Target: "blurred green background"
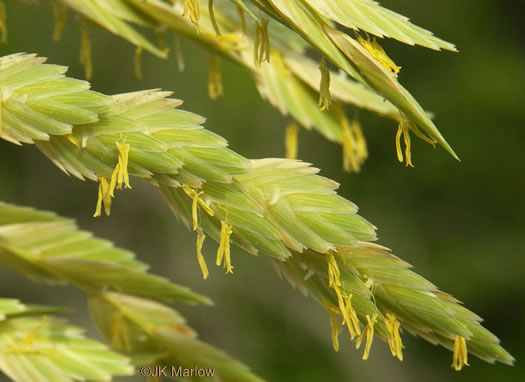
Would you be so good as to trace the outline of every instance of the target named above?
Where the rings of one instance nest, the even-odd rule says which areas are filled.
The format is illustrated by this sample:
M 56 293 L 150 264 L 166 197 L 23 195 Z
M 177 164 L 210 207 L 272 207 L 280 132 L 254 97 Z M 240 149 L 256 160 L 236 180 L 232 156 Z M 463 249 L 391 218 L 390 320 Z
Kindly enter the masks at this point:
M 311 298 L 306 298 L 278 278 L 266 257 L 255 258 L 237 249 L 232 253 L 236 274 L 225 276 L 221 269 L 211 269 L 211 277 L 203 282 L 195 256 L 195 237 L 176 221 L 154 189 L 134 181 L 132 191 L 118 193 L 111 217 L 92 219 L 97 196 L 97 184 L 66 177 L 32 146 L 19 147 L 0 141 L 0 200 L 54 211 L 78 220 L 80 226 L 135 252 L 157 272 L 215 299 L 216 307 L 179 307 L 203 339 L 228 351 L 252 367 L 255 372 L 269 381 L 469 381 L 476 380 L 525 381 L 524 357 L 525 325 L 525 49 L 524 3 L 519 1 L 436 1 L 384 0 L 381 4 L 410 17 L 416 23 L 457 44 L 461 53 L 436 52 L 388 41 L 382 44 L 402 70 L 399 79 L 426 108 L 436 114 L 435 122 L 463 161 L 458 163 L 443 151 L 413 139 L 413 170 L 396 162 L 394 140 L 396 129 L 394 123 L 366 112 L 359 113 L 371 154 L 361 174 L 345 174 L 341 167 L 341 148 L 312 132 L 300 130 L 300 158 L 322 169 L 322 174 L 341 183 L 340 193 L 360 206 L 360 213 L 379 227 L 379 242 L 416 267 L 416 271 L 461 300 L 486 320 L 484 325 L 496 334 L 517 361 L 516 366 L 490 365 L 471 357 L 471 366 L 456 374 L 450 367 L 452 353 L 405 334 L 405 362 L 399 362 L 391 356 L 387 345 L 376 339 L 369 361 L 361 361 L 361 353 L 344 337 L 340 353 L 332 351 L 328 314 Z M 221 64 L 226 96 L 214 102 L 207 98 L 207 52 L 183 40 L 186 71 L 178 73 L 174 56 L 164 61 L 144 54 L 142 81 L 133 76 L 134 47 L 100 30 L 92 30 L 94 68 L 93 89 L 109 94 L 159 87 L 175 91 L 175 96 L 185 100 L 184 108 L 208 117 L 207 128 L 228 138 L 233 149 L 250 158 L 283 156 L 285 118 L 259 97 L 248 74 L 230 63 Z M 50 58 L 48 62 L 70 66 L 69 75 L 83 79 L 83 70 L 78 62 L 80 35 L 78 18 L 70 13 L 62 42 L 52 44 L 53 10 L 46 1 L 41 3 L 7 0 L 9 44 L 0 46 L 0 54 L 31 51 Z M 98 336 L 89 319 L 82 294 L 70 287 L 42 287 L 0 266 L 0 295 L 30 302 L 73 306 L 76 310 L 69 316 L 75 323 L 88 327 L 91 335 Z M 216 247 L 210 240 L 204 248 L 211 265 Z

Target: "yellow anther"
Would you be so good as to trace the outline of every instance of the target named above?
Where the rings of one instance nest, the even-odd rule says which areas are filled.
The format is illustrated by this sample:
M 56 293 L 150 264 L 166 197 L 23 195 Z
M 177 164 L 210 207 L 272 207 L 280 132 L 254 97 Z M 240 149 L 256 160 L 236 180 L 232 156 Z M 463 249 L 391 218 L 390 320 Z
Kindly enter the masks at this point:
M 321 73 L 320 91 L 320 95 L 318 105 L 321 110 L 328 110 L 331 103 L 331 97 L 329 87 L 330 89 L 330 72 L 326 63 L 324 56 L 321 60 L 319 68 Z
M 456 336 L 455 338 L 453 352 L 453 359 L 451 367 L 453 367 L 456 371 L 460 371 L 464 365 L 469 367 L 468 360 L 468 356 L 466 342 L 465 338 L 461 336 Z
M 75 136 L 70 134 L 70 135 L 65 136 L 67 137 L 65 138 L 78 148 L 80 149 L 81 148 L 80 144 L 76 138 L 75 137 Z
M 204 258 L 202 254 L 202 249 L 203 243 L 206 237 L 204 234 L 199 234 L 197 237 L 197 243 L 196 241 L 197 251 L 197 259 L 203 275 L 203 278 L 206 279 L 209 275 L 208 269 Z
M 361 344 L 366 336 L 366 342 L 364 351 L 362 359 L 367 360 L 368 359 L 374 335 L 374 326 L 377 321 L 377 313 L 374 313 L 371 318 L 367 313 L 366 318 L 368 323 L 367 324 L 361 335 L 357 338 L 356 343 L 356 349 L 360 348 Z
M 201 191 L 198 193 L 190 187 L 186 185 L 183 185 L 182 188 L 185 193 L 191 198 L 193 199 L 192 206 L 192 210 L 193 230 L 200 230 L 200 227 L 198 223 L 198 205 L 200 205 L 210 216 L 214 216 L 214 211 L 199 197 L 205 193 Z
M 339 335 L 341 331 L 341 327 L 338 320 L 338 316 L 337 312 L 330 310 L 330 320 L 331 328 L 332 342 L 334 350 L 337 352 L 339 351 Z
M 398 129 L 396 135 L 396 149 L 398 161 L 402 163 L 404 159 L 401 147 L 401 136 L 403 136 L 405 145 L 405 152 L 406 166 L 414 167 L 411 160 L 411 141 L 409 132 L 411 128 L 411 122 L 404 118 L 402 118 L 398 126 Z
M 214 8 L 214 4 L 213 6 L 214 0 L 208 0 L 208 6 L 210 19 L 213 27 L 217 35 L 217 36 L 221 36 L 220 30 L 215 17 Z
M 219 67 L 219 58 L 217 55 L 213 55 L 208 62 L 208 73 L 209 71 L 208 80 L 208 89 L 209 97 L 213 100 L 224 94 L 221 73 Z
M 400 323 L 394 314 L 388 313 L 386 315 L 385 325 L 391 336 L 388 340 L 389 347 L 393 356 L 398 358 L 401 361 L 403 361 L 403 355 L 402 350 L 404 347 L 400 335 Z
M 358 318 L 357 319 L 357 314 L 351 302 L 352 294 L 348 296 L 344 296 L 345 310 L 346 313 L 345 316 L 347 320 L 347 325 L 351 339 L 353 339 L 357 335 L 361 335 L 361 330 Z
M 93 70 L 92 61 L 91 41 L 89 37 L 89 32 L 85 22 L 84 22 L 82 27 L 81 34 L 81 44 L 80 59 L 80 63 L 84 66 L 85 74 L 86 79 L 91 79 Z
M 118 162 L 113 173 L 112 180 L 113 184 L 113 177 L 117 178 L 116 179 L 117 190 L 122 190 L 123 183 L 127 189 L 131 189 L 129 178 L 128 166 L 129 158 L 130 145 L 125 143 L 116 143 L 119 153 Z
M 6 18 L 7 20 L 7 14 L 6 9 L 4 1 L 0 2 L 0 27 L 1 35 L 0 42 L 5 43 L 7 43 L 7 23 Z
M 245 15 L 243 10 L 241 6 L 237 5 L 237 10 L 241 23 L 241 29 L 243 34 L 246 35 L 247 33 L 247 28 Z
M 184 4 L 184 8 L 183 15 L 184 16 L 188 15 L 190 19 L 195 25 L 197 29 L 198 30 L 199 30 L 200 8 L 199 4 L 199 0 L 185 0 Z
M 65 7 L 58 1 L 56 1 L 54 7 L 55 28 L 53 35 L 53 41 L 57 42 L 60 41 L 66 22 L 67 18 L 67 11 Z
M 111 211 L 111 206 L 114 186 L 111 188 L 110 181 L 106 177 L 98 176 L 97 178 L 99 182 L 99 186 L 98 199 L 95 214 L 92 216 L 97 217 L 101 216 L 102 204 L 104 205 L 104 209 L 107 216 L 109 216 Z
M 226 269 L 226 273 L 233 273 L 233 266 L 231 265 L 230 244 L 230 237 L 233 232 L 232 227 L 222 220 L 221 225 L 220 242 L 219 247 L 217 252 L 217 256 L 216 265 L 220 266 L 224 259 L 224 268 Z
M 269 20 L 265 18 L 262 18 L 261 21 L 256 23 L 256 29 L 254 45 L 254 62 L 256 67 L 260 67 L 263 61 L 270 62 L 270 46 L 269 35 L 268 30 Z
M 344 113 L 341 106 L 335 103 L 333 110 L 342 130 L 343 150 L 343 169 L 348 172 L 354 171 L 355 172 L 359 172 L 362 165 L 368 156 L 366 141 L 362 132 L 359 122 L 355 119 L 351 122 L 349 122 Z
M 297 159 L 298 147 L 298 138 L 299 126 L 295 123 L 291 123 L 286 127 L 285 140 L 286 158 L 293 159 Z
M 366 40 L 359 36 L 358 41 L 370 54 L 373 58 L 379 62 L 382 66 L 397 76 L 401 68 L 401 67 L 396 65 L 393 60 L 389 57 L 381 46 L 376 41 L 375 37 L 371 41 L 367 36 Z
M 135 75 L 137 79 L 142 79 L 142 69 L 141 60 L 143 48 L 141 47 L 137 47 L 135 51 L 134 61 L 134 65 Z

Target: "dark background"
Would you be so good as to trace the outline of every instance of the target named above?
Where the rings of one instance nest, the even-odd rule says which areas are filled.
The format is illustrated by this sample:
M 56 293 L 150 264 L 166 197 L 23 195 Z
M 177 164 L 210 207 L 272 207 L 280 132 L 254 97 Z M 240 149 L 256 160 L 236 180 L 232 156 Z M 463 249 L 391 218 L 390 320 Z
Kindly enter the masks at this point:
M 194 235 L 177 222 L 153 188 L 134 181 L 132 191 L 118 193 L 110 218 L 92 219 L 97 196 L 97 184 L 66 177 L 32 146 L 19 147 L 0 141 L 0 200 L 50 210 L 78 220 L 80 226 L 135 252 L 157 272 L 215 299 L 216 307 L 179 307 L 204 340 L 223 348 L 252 367 L 255 372 L 269 381 L 364 381 L 368 380 L 417 381 L 520 381 L 525 379 L 523 366 L 525 331 L 525 223 L 525 133 L 524 114 L 525 74 L 523 1 L 433 1 L 385 0 L 381 4 L 410 17 L 416 23 L 457 44 L 461 53 L 436 52 L 391 41 L 382 43 L 393 59 L 403 67 L 399 79 L 425 107 L 436 114 L 435 122 L 463 161 L 457 162 L 442 150 L 413 139 L 414 169 L 406 168 L 395 160 L 395 124 L 366 112 L 360 113 L 371 156 L 360 174 L 345 174 L 341 167 L 341 148 L 313 132 L 300 131 L 300 158 L 315 164 L 323 174 L 341 183 L 340 193 L 360 206 L 362 215 L 379 227 L 379 242 L 413 265 L 416 271 L 459 299 L 486 320 L 484 324 L 500 338 L 504 346 L 517 360 L 516 366 L 490 365 L 471 357 L 471 366 L 456 374 L 450 367 L 452 353 L 405 334 L 405 362 L 394 360 L 386 344 L 375 340 L 369 361 L 361 361 L 361 355 L 345 337 L 339 354 L 332 351 L 328 314 L 312 298 L 305 298 L 278 278 L 265 257 L 255 258 L 237 249 L 233 251 L 234 275 L 223 276 L 223 271 L 212 266 L 210 279 L 203 281 L 195 257 Z M 185 99 L 184 108 L 208 117 L 207 128 L 228 138 L 233 149 L 250 158 L 283 156 L 285 118 L 260 98 L 248 74 L 232 64 L 222 63 L 226 96 L 214 102 L 207 98 L 207 52 L 183 41 L 186 71 L 178 73 L 174 56 L 164 61 L 144 54 L 142 81 L 133 76 L 133 46 L 100 30 L 92 30 L 94 65 L 93 89 L 110 94 L 157 87 L 175 91 L 175 97 Z M 69 76 L 83 79 L 83 71 L 78 61 L 80 40 L 78 19 L 70 12 L 62 42 L 52 43 L 53 11 L 47 2 L 32 3 L 7 0 L 9 44 L 0 46 L 0 54 L 31 51 L 50 58 L 48 62 L 70 66 Z M 0 266 L 0 295 L 29 302 L 75 306 L 70 318 L 97 335 L 89 319 L 82 294 L 70 287 L 42 287 Z M 204 247 L 210 266 L 217 246 L 209 241 Z

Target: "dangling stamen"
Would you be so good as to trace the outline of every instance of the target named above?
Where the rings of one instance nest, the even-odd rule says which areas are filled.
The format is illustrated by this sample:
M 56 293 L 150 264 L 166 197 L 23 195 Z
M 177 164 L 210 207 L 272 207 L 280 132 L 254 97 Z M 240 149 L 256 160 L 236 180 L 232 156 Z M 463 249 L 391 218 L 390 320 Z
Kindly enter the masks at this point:
M 402 117 L 401 121 L 400 121 L 396 135 L 396 148 L 397 156 L 398 160 L 402 163 L 404 158 L 402 153 L 400 140 L 403 135 L 405 146 L 405 152 L 406 166 L 414 167 L 411 160 L 411 142 L 409 132 L 411 128 L 411 122 L 404 117 Z
M 131 189 L 132 187 L 130 186 L 129 179 L 128 167 L 130 146 L 129 144 L 121 143 L 116 143 L 117 147 L 119 151 L 119 155 L 117 167 L 115 169 L 116 171 L 118 167 L 117 189 L 121 191 L 124 183 L 126 188 Z
M 87 80 L 91 79 L 93 70 L 92 64 L 91 41 L 89 37 L 89 33 L 88 28 L 85 21 L 82 26 L 81 35 L 81 42 L 80 63 L 84 66 L 85 72 L 85 76 Z
M 209 275 L 208 269 L 204 258 L 202 254 L 202 249 L 203 243 L 206 237 L 204 234 L 200 233 L 197 237 L 197 243 L 196 241 L 197 250 L 197 254 L 198 262 L 202 272 L 204 280 L 205 278 L 206 280 Z
M 362 131 L 361 126 L 358 120 L 354 119 L 352 123 L 352 131 L 355 138 L 356 144 L 356 151 L 358 159 L 361 165 L 368 157 L 368 152 L 366 140 Z
M 159 49 L 160 49 L 164 51 L 169 51 L 169 50 L 166 45 L 166 31 L 164 28 L 160 28 L 155 30 L 155 34 L 156 34 L 159 47 Z
M 347 325 L 351 339 L 353 340 L 356 335 L 361 335 L 361 330 L 358 318 L 355 310 L 352 305 L 351 300 L 353 295 L 351 294 L 348 296 L 344 296 L 346 316 L 348 320 Z
M 331 97 L 329 87 L 330 89 L 330 72 L 326 63 L 324 56 L 321 60 L 319 68 L 321 72 L 320 95 L 318 105 L 321 110 L 328 110 L 331 103 Z
M 190 19 L 195 26 L 196 26 L 197 30 L 199 30 L 200 8 L 199 4 L 199 0 L 185 0 L 184 5 L 184 10 L 182 15 L 184 16 L 189 15 Z
M 200 205 L 210 216 L 214 216 L 214 211 L 199 197 L 205 193 L 202 191 L 198 193 L 187 185 L 183 185 L 182 188 L 189 197 L 193 199 L 192 206 L 192 210 L 193 230 L 200 230 L 200 227 L 198 223 L 198 210 L 197 206 Z
M 298 138 L 299 126 L 295 123 L 291 123 L 286 127 L 285 140 L 286 158 L 291 159 L 296 159 L 298 151 Z
M 3 1 L 1 2 L 0 3 L 0 27 L 1 35 L 0 42 L 5 43 L 7 43 L 7 21 L 6 23 L 7 16 L 5 3 Z
M 404 347 L 399 333 L 400 323 L 397 319 L 395 315 L 387 312 L 386 316 L 385 325 L 391 336 L 388 340 L 389 347 L 393 356 L 398 358 L 401 361 L 403 361 L 403 355 L 402 350 Z
M 232 227 L 225 222 L 221 220 L 221 225 L 220 242 L 219 247 L 217 252 L 217 256 L 216 265 L 220 266 L 224 258 L 224 268 L 226 269 L 226 273 L 233 273 L 233 266 L 231 265 L 230 248 L 230 237 L 232 233 Z
M 56 42 L 60 41 L 66 22 L 67 18 L 67 10 L 59 1 L 55 1 L 54 9 L 55 27 L 53 35 L 53 41 Z
M 208 65 L 209 76 L 208 81 L 208 89 L 209 97 L 213 100 L 224 94 L 221 73 L 219 67 L 219 58 L 216 54 L 209 58 Z
M 468 360 L 468 356 L 466 342 L 465 338 L 461 336 L 456 336 L 455 338 L 453 352 L 453 359 L 451 367 L 453 367 L 456 371 L 460 371 L 464 365 L 469 367 Z
M 330 310 L 330 322 L 331 326 L 332 342 L 334 350 L 337 352 L 339 351 L 339 336 L 341 331 L 341 327 L 339 323 L 338 316 L 337 312 Z
M 357 144 L 356 144 L 354 135 L 350 127 L 348 120 L 345 117 L 341 125 L 343 132 L 343 167 L 344 171 L 349 172 L 353 171 L 358 173 L 360 169 L 357 160 L 355 153 Z
M 134 61 L 134 65 L 135 75 L 137 79 L 142 79 L 142 69 L 141 60 L 143 48 L 141 47 L 137 47 L 135 51 Z
M 377 42 L 375 37 L 371 41 L 367 36 L 366 40 L 359 36 L 358 41 L 370 54 L 373 58 L 379 62 L 382 66 L 391 72 L 392 72 L 396 77 L 402 67 L 396 65 L 393 60 L 389 57 L 381 46 Z
M 101 216 L 102 204 L 104 205 L 104 209 L 107 216 L 109 216 L 111 211 L 112 198 L 114 195 L 114 190 L 115 184 L 108 179 L 99 175 L 97 178 L 99 182 L 99 187 L 98 198 L 95 215 L 92 216 L 97 217 Z
M 260 67 L 263 61 L 270 62 L 270 48 L 269 35 L 268 30 L 269 20 L 265 18 L 262 18 L 260 24 L 258 21 L 256 24 L 256 32 L 254 46 L 254 62 L 256 67 Z
M 214 5 L 213 7 L 214 0 L 208 0 L 208 6 L 210 19 L 213 27 L 215 31 L 217 36 L 221 36 L 220 30 L 216 20 L 214 10 Z
M 368 359 L 374 335 L 374 326 L 377 321 L 377 313 L 374 313 L 371 318 L 367 313 L 366 318 L 368 323 L 363 332 L 356 341 L 356 349 L 359 349 L 363 340 L 366 336 L 366 342 L 364 351 L 362 359 L 367 360 Z
M 246 35 L 247 35 L 247 28 L 245 16 L 244 12 L 241 6 L 237 5 L 237 10 L 239 17 L 241 21 L 241 29 L 243 34 Z

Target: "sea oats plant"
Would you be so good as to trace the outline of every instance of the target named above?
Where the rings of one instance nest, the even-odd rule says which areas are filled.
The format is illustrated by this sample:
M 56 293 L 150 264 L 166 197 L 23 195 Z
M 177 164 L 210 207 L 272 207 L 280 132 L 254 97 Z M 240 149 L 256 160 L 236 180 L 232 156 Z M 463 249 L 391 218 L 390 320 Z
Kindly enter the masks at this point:
M 513 363 L 513 358 L 499 344 L 499 340 L 480 324 L 481 318 L 410 269 L 410 265 L 376 243 L 376 228 L 357 213 L 357 206 L 337 194 L 338 183 L 318 175 L 319 170 L 294 158 L 297 152 L 297 125 L 291 123 L 286 132 L 289 159 L 248 159 L 227 148 L 227 140 L 203 128 L 204 117 L 179 109 L 182 101 L 170 98 L 171 92 L 151 90 L 108 96 L 91 90 L 88 82 L 65 77 L 66 67 L 47 64 L 35 54 L 16 54 L 0 58 L 0 137 L 15 144 L 33 144 L 65 173 L 99 183 L 98 201 L 93 216 L 109 215 L 115 194 L 140 179 L 158 189 L 175 215 L 196 235 L 196 258 L 206 279 L 209 265 L 202 248 L 207 235 L 219 243 L 215 263 L 233 274 L 230 246 L 233 242 L 249 253 L 269 256 L 277 272 L 293 286 L 315 298 L 329 314 L 334 350 L 339 350 L 339 337 L 343 325 L 367 360 L 375 335 L 389 344 L 392 355 L 403 361 L 403 330 L 454 351 L 452 366 L 457 370 L 468 364 L 468 352 L 488 362 Z M 358 171 L 368 152 L 359 121 L 346 119 L 342 106 L 348 103 L 390 117 L 398 122 L 396 142 L 398 159 L 412 165 L 409 132 L 431 143 L 438 143 L 457 157 L 427 114 L 397 79 L 398 68 L 370 34 L 437 49 L 455 50 L 454 46 L 409 23 L 407 19 L 368 0 L 299 1 L 259 0 L 250 1 L 66 0 L 55 2 L 56 28 L 54 38 L 58 40 L 65 22 L 65 4 L 83 16 L 81 59 L 89 78 L 93 72 L 88 28 L 95 24 L 137 45 L 136 66 L 140 75 L 140 53 L 145 50 L 164 58 L 168 50 L 152 43 L 131 24 L 163 34 L 170 30 L 210 49 L 209 94 L 213 99 L 223 93 L 218 57 L 228 58 L 252 72 L 259 92 L 285 115 L 290 115 L 303 127 L 316 129 L 325 137 L 343 143 L 344 169 Z M 99 344 L 83 339 L 78 331 L 47 317 L 57 309 L 27 306 L 13 300 L 0 300 L 0 353 L 0 368 L 16 381 L 109 380 L 112 375 L 130 375 L 133 365 L 177 364 L 215 369 L 221 381 L 257 381 L 245 366 L 201 341 L 169 303 L 209 303 L 208 299 L 145 271 L 147 267 L 131 254 L 76 228 L 73 222 L 52 214 L 0 203 L 0 261 L 31 278 L 50 283 L 68 282 L 87 292 L 93 318 L 113 349 L 125 355 L 118 355 Z M 82 361 L 80 365 L 62 363 L 58 350 Z M 340 30 L 337 24 L 354 29 L 353 36 Z M 310 57 L 319 55 L 319 65 Z M 400 149 L 404 138 L 405 152 Z

